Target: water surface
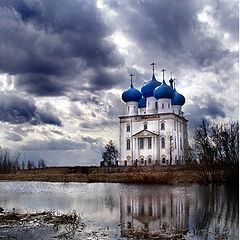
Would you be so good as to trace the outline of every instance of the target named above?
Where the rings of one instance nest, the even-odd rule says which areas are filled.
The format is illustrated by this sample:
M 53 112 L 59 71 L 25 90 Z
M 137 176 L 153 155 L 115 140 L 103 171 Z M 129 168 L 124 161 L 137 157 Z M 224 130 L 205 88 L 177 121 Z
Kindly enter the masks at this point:
M 105 233 L 99 238 L 104 239 L 127 239 L 142 231 L 157 234 L 165 234 L 169 235 L 182 233 L 185 239 L 212 239 L 216 238 L 227 239 L 238 239 L 238 191 L 228 186 L 216 186 L 212 185 L 206 186 L 195 185 L 185 186 L 149 185 L 116 184 L 110 183 L 57 183 L 35 182 L 0 182 L 0 206 L 7 211 L 12 211 L 13 207 L 18 212 L 30 211 L 28 212 L 50 210 L 65 213 L 75 210 L 79 213 L 84 223 L 86 223 L 85 233 L 89 233 L 92 239 L 99 239 L 98 233 Z M 54 236 L 54 231 L 46 228 L 42 229 L 36 230 L 32 229 L 17 234 L 18 239 L 37 239 L 40 235 L 42 239 L 49 239 L 49 236 Z M 4 229 L 0 229 L 0 235 L 4 236 L 11 231 Z M 81 239 L 77 233 L 74 236 L 75 239 Z M 16 229 L 12 229 L 12 235 L 16 233 Z

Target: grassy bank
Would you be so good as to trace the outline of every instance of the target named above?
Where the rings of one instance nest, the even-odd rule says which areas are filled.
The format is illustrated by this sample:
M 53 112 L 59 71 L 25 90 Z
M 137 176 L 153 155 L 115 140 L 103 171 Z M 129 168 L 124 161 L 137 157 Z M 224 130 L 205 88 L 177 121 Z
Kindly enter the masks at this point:
M 101 182 L 124 183 L 134 183 L 157 184 L 176 184 L 199 183 L 208 183 L 212 182 L 211 175 L 207 176 L 206 171 L 202 172 L 203 170 L 195 166 L 181 166 L 177 167 L 171 166 L 173 167 L 117 167 L 113 168 L 97 167 L 48 167 L 44 169 L 25 170 L 21 170 L 8 174 L 0 174 L 0 180 L 5 181 L 35 181 L 58 182 Z M 225 182 L 224 171 L 221 171 L 221 175 L 214 179 L 214 182 L 223 183 Z

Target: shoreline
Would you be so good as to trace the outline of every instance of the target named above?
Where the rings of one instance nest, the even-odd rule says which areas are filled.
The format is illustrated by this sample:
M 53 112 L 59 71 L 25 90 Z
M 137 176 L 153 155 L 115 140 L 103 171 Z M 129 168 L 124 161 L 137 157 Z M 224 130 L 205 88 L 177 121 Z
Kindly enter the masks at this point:
M 212 180 L 210 175 L 207 176 L 207 180 L 202 178 L 202 170 L 197 168 L 196 166 L 189 166 L 174 166 L 162 167 L 158 166 L 144 167 L 78 167 L 46 167 L 45 169 L 19 170 L 13 173 L 5 174 L 0 174 L 0 181 L 28 181 L 51 182 L 84 182 L 91 183 L 98 182 L 143 184 L 167 184 L 171 185 L 176 184 L 197 184 L 220 183 L 227 183 L 224 179 L 224 170 L 222 173 L 217 179 Z

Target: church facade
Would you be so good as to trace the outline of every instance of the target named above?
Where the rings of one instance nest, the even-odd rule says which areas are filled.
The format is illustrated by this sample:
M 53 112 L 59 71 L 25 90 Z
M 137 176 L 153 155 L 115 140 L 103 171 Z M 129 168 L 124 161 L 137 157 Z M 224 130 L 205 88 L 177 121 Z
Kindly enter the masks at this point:
M 127 166 L 166 165 L 171 165 L 186 164 L 186 159 L 185 155 L 188 143 L 187 121 L 182 110 L 185 100 L 184 96 L 176 91 L 174 81 L 171 77 L 169 81 L 169 86 L 165 81 L 163 68 L 163 81 L 159 82 L 155 77 L 154 72 L 154 63 L 153 65 L 153 74 L 152 79 L 143 85 L 140 91 L 133 87 L 132 76 L 131 74 L 131 84 L 129 89 L 122 94 L 122 99 L 125 103 L 125 114 L 119 117 L 120 119 L 120 166 Z

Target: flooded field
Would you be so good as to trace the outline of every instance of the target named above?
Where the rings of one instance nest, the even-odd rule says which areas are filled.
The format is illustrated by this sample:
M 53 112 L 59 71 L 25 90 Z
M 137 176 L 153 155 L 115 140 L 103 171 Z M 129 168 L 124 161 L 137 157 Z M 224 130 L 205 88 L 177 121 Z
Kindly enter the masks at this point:
M 0 221 L 0 239 L 119 239 L 223 239 L 238 239 L 238 190 L 223 185 L 219 186 L 210 185 L 206 186 L 195 185 L 183 186 L 118 184 L 108 183 L 57 183 L 35 182 L 0 182 L 0 207 L 10 214 L 18 214 L 20 221 L 7 223 Z M 68 216 L 72 214 L 76 216 L 77 222 L 58 222 L 57 227 L 48 215 L 53 213 L 52 218 L 59 219 L 55 216 Z M 31 216 L 35 217 L 23 223 L 21 218 Z M 38 213 L 41 217 L 36 219 Z M 49 219 L 49 223 L 44 220 Z

